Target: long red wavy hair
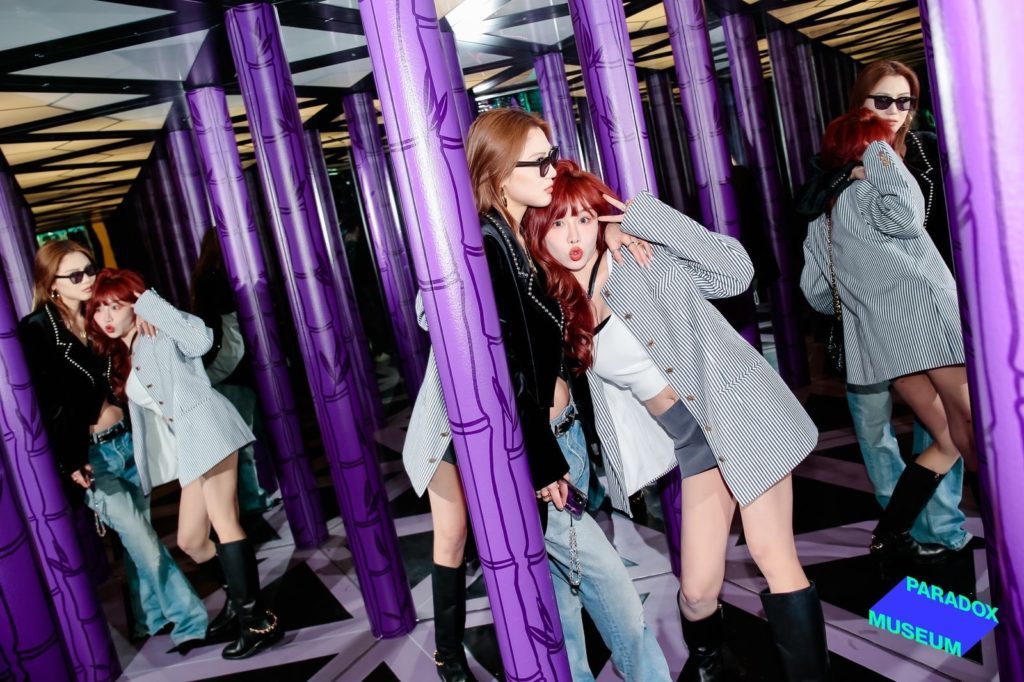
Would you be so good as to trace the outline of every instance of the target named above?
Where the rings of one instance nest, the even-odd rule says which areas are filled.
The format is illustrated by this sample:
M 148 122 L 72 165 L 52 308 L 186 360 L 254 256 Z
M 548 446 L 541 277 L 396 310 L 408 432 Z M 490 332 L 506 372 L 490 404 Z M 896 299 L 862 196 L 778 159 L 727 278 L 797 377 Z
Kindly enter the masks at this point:
M 547 250 L 544 241 L 554 222 L 568 212 L 577 213 L 581 210 L 590 210 L 599 216 L 613 213 L 614 209 L 601 195 L 615 196 L 614 192 L 598 177 L 583 170 L 572 160 L 561 160 L 556 165 L 557 174 L 554 180 L 551 203 L 545 208 L 528 208 L 523 220 L 524 238 L 533 257 L 546 275 L 548 295 L 561 302 L 565 315 L 564 341 L 566 354 L 579 363 L 571 370 L 577 375 L 583 374 L 593 363 L 593 342 L 595 322 L 587 293 L 570 271 L 562 266 Z M 597 255 L 599 260 L 607 248 L 601 230 L 597 242 Z
M 94 320 L 94 314 L 100 304 L 118 301 L 123 303 L 134 304 L 137 299 L 136 292 L 143 292 L 147 288 L 141 274 L 131 270 L 118 270 L 107 268 L 98 272 L 93 288 L 93 294 L 86 307 L 86 320 L 91 338 L 98 353 L 103 356 L 111 358 L 111 368 L 110 385 L 115 396 L 120 400 L 125 401 L 125 384 L 131 369 L 131 361 L 129 349 L 119 338 L 110 338 Z
M 838 169 L 851 162 L 860 160 L 864 152 L 870 143 L 881 140 L 893 145 L 894 141 L 894 133 L 886 122 L 865 107 L 861 109 L 841 115 L 830 123 L 823 136 L 821 154 L 823 165 L 830 169 Z

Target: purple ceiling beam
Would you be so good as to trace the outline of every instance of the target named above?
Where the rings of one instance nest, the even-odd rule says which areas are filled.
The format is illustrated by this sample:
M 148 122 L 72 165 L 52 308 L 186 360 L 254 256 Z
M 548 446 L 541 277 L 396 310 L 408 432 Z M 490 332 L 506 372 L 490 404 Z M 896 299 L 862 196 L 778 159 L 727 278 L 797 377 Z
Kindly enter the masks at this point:
M 14 181 L 7 170 L 6 165 L 0 157 L 0 256 L 7 285 L 12 297 L 16 313 L 19 318 L 29 313 L 32 307 L 33 287 L 32 265 L 29 259 L 31 256 L 26 251 L 25 229 L 20 199 Z
M 516 398 L 511 382 L 460 131 L 456 115 L 442 106 L 448 86 L 433 0 L 408 0 L 387 3 L 361 0 L 360 10 L 395 168 L 394 183 L 398 189 L 448 413 L 470 520 L 477 543 L 506 677 L 511 680 L 566 680 L 571 678 L 538 514 L 517 419 L 508 407 Z
M 569 7 L 589 105 L 599 146 L 604 174 L 603 178 L 614 191 L 624 199 L 631 198 L 642 190 L 657 191 L 653 160 L 649 145 L 631 47 L 622 3 L 615 0 L 570 0 Z
M 1000 679 L 1018 682 L 1024 680 L 1024 536 L 1024 414 L 1024 273 L 1024 209 L 1019 188 L 1024 187 L 1024 169 L 1019 162 L 1024 152 L 1024 133 L 1018 121 L 1024 105 L 1024 90 L 1007 86 L 1011 65 L 1024 64 L 1024 6 L 1020 3 L 966 3 L 961 0 L 923 0 L 920 5 L 929 73 L 934 93 L 945 182 L 949 199 L 951 232 L 962 309 L 966 353 L 982 488 L 981 510 L 985 526 L 987 564 L 992 578 L 992 603 L 1000 609 L 995 633 Z
M 715 73 L 703 4 L 692 0 L 665 0 L 664 5 L 684 116 L 690 142 L 690 155 L 703 225 L 714 231 L 737 239 L 741 238 L 739 206 L 731 181 L 732 167 L 726 140 L 725 123 L 719 101 Z M 752 292 L 716 303 L 737 330 L 751 345 L 760 350 L 760 336 Z
M 356 386 L 369 427 L 375 431 L 384 425 L 383 405 L 378 390 L 375 366 L 369 350 L 369 345 L 356 301 L 356 290 L 350 270 L 327 168 L 324 159 L 319 130 L 306 130 L 303 135 L 315 185 L 317 203 L 321 210 L 321 222 L 334 287 L 342 317 L 339 332 L 350 353 L 358 379 Z M 410 386 L 409 396 L 415 395 Z M 350 137 L 353 126 L 349 123 Z
M 291 308 L 336 493 L 371 628 L 376 637 L 396 637 L 410 632 L 415 624 L 415 611 L 376 455 L 373 433 L 367 427 L 355 386 L 358 378 L 336 326 L 343 321 L 335 291 L 327 267 L 329 258 L 317 209 L 315 185 L 302 137 L 302 124 L 274 5 L 250 2 L 225 10 L 226 27 L 255 146 L 261 182 L 266 195 L 285 280 L 293 301 L 300 300 L 303 306 Z
M 198 259 L 200 245 L 207 230 L 213 226 L 213 222 L 202 176 L 202 169 L 196 154 L 192 131 L 186 127 L 166 131 L 166 147 L 168 159 L 173 172 L 185 219 L 189 231 L 194 252 L 190 254 L 193 259 Z
M 633 57 L 622 3 L 615 0 L 569 0 L 570 12 L 588 100 L 600 149 L 605 182 L 626 201 L 643 190 L 657 194 L 652 155 L 647 135 Z M 680 568 L 681 515 L 666 512 L 664 516 L 666 538 L 673 570 L 678 577 Z M 680 486 L 672 483 L 679 475 L 676 469 L 660 482 L 662 509 L 669 510 L 680 508 Z
M 446 61 L 446 65 L 451 83 L 451 90 L 454 106 L 463 140 L 465 141 L 470 126 L 475 118 L 474 111 L 465 83 L 463 70 L 459 58 L 456 37 L 452 31 L 441 30 L 440 34 Z
M 542 102 L 544 117 L 551 126 L 555 144 L 559 146 L 561 157 L 581 162 L 581 155 L 575 114 L 566 76 L 564 58 L 561 52 L 548 52 L 534 58 L 534 67 Z
M 27 527 L 28 535 L 52 604 L 64 649 L 69 661 L 70 677 L 89 682 L 113 680 L 119 677 L 121 669 L 107 625 L 88 574 L 77 535 L 74 516 L 65 496 L 55 460 L 48 443 L 25 358 L 16 333 L 18 319 L 5 279 L 0 277 L 0 371 L 4 379 L 0 384 L 0 451 L 8 490 L 17 492 L 13 498 Z M 52 617 L 48 610 L 20 612 L 15 622 L 20 638 L 23 626 L 40 637 L 47 629 L 46 620 Z M 17 524 L 16 520 L 4 514 L 3 524 Z M 39 644 L 48 642 L 44 635 Z M 30 581 L 24 589 L 32 590 Z
M 328 536 L 316 483 L 304 444 L 297 406 L 275 316 L 266 263 L 224 93 L 219 87 L 204 87 L 187 93 L 201 163 L 227 272 L 234 290 L 240 326 L 252 361 L 262 413 L 271 439 L 274 467 L 281 490 L 284 509 L 297 547 L 304 548 L 319 546 Z
M 781 274 L 771 285 L 771 308 L 780 374 L 792 388 L 806 385 L 809 379 L 807 353 L 800 325 L 800 303 L 797 279 L 799 275 L 792 260 L 786 221 L 786 200 L 777 161 L 768 98 L 762 73 L 754 19 L 748 14 L 731 14 L 721 17 L 732 77 L 732 82 L 740 124 L 749 153 L 751 169 L 755 172 L 763 202 L 765 224 L 773 254 Z
M 657 143 L 662 168 L 661 187 L 666 202 L 680 211 L 685 211 L 687 202 L 685 177 L 687 173 L 686 161 L 677 142 L 681 132 L 676 128 L 675 107 L 672 85 L 668 71 L 652 71 L 648 72 L 645 79 L 654 132 L 653 137 Z
M 805 183 L 811 157 L 812 131 L 804 109 L 800 69 L 796 56 L 796 47 L 793 43 L 791 29 L 781 26 L 768 31 L 768 41 L 775 91 L 782 123 L 782 135 L 786 157 L 786 167 L 790 190 L 794 191 Z
M 409 257 L 393 211 L 387 161 L 372 97 L 369 93 L 354 93 L 344 96 L 343 102 L 351 143 L 351 160 L 362 203 L 363 212 L 386 305 L 394 334 L 403 376 L 410 396 L 415 396 L 423 380 L 429 348 L 428 340 L 417 324 L 415 309 L 415 296 L 416 290 L 413 274 L 408 267 Z

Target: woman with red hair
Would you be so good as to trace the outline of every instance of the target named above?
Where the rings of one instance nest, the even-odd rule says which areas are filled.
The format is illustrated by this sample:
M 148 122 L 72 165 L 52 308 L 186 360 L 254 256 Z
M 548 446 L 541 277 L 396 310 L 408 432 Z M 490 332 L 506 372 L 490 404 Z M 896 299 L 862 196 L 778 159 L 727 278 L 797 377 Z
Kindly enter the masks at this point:
M 527 210 L 524 230 L 530 250 L 547 276 L 549 294 L 560 301 L 565 312 L 564 345 L 577 373 L 587 375 L 613 505 L 628 513 L 628 496 L 678 465 L 682 475 L 682 572 L 678 605 L 689 655 L 681 680 L 732 680 L 725 666 L 723 617 L 719 602 L 732 517 L 739 502 L 747 546 L 769 584 L 761 597 L 788 680 L 826 680 L 828 659 L 820 600 L 799 563 L 792 528 L 792 469 L 810 453 L 817 440 L 817 428 L 778 375 L 707 300 L 735 296 L 748 290 L 754 272 L 749 257 L 737 240 L 710 231 L 643 191 L 624 206 L 596 176 L 581 171 L 571 160 L 558 163 L 550 205 Z M 641 267 L 633 251 L 618 264 L 603 249 L 604 222 L 622 231 L 628 241 L 644 239 L 654 248 L 648 267 Z
M 212 345 L 213 333 L 198 317 L 177 310 L 152 290 L 147 290 L 141 276 L 131 270 L 103 270 L 97 275 L 86 316 L 101 352 L 111 358 L 110 384 L 114 394 L 128 403 L 134 431 L 134 450 L 142 490 L 147 496 L 153 487 L 176 480 L 181 484 L 178 533 L 178 544 L 199 566 L 221 579 L 218 584 L 227 584 L 227 599 L 221 613 L 208 626 L 211 639 L 237 630 L 237 638 L 222 651 L 227 659 L 245 658 L 281 639 L 284 633 L 275 615 L 260 604 L 258 569 L 254 550 L 239 522 L 237 496 L 237 451 L 254 440 L 254 436 L 229 401 L 212 389 L 201 359 Z M 137 335 L 136 316 L 158 328 L 156 336 Z M 211 524 L 218 538 L 216 544 L 209 539 Z
M 810 224 L 804 246 L 805 262 L 800 285 L 808 301 L 817 311 L 834 316 L 842 323 L 847 381 L 854 385 L 874 385 L 891 381 L 893 389 L 904 399 L 935 440 L 900 475 L 871 539 L 871 552 L 884 559 L 918 560 L 932 553 L 910 535 L 911 526 L 961 454 L 973 462 L 974 449 L 956 285 L 951 272 L 924 227 L 927 204 L 919 186 L 892 144 L 899 144 L 899 131 L 867 108 L 840 116 L 830 124 L 823 139 L 822 159 L 828 169 L 838 169 L 852 163 L 863 164 L 862 176 L 829 200 L 825 213 Z

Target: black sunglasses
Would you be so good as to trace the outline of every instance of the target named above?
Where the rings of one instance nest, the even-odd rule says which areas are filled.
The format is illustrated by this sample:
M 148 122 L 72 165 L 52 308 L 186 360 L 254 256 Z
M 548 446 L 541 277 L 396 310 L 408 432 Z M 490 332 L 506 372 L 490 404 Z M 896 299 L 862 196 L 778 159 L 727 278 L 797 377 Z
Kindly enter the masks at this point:
M 559 146 L 552 146 L 548 154 L 543 158 L 533 161 L 520 161 L 515 164 L 516 167 L 538 167 L 541 178 L 545 176 L 550 168 L 555 165 L 559 158 Z
M 97 269 L 94 264 L 89 264 L 83 269 L 74 271 L 66 275 L 55 275 L 55 279 L 64 278 L 68 279 L 73 284 L 78 284 L 82 282 L 85 277 L 92 277 L 96 275 Z
M 868 99 L 873 99 L 875 109 L 882 111 L 888 110 L 894 102 L 898 111 L 908 111 L 912 109 L 917 100 L 917 97 L 911 96 L 904 96 L 895 98 L 885 95 L 868 95 Z

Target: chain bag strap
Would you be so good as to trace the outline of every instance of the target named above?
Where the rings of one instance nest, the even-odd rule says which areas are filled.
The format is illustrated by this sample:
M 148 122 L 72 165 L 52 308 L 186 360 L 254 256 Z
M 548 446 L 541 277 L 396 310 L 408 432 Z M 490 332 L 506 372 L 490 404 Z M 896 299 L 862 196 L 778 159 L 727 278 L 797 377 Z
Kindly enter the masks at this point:
M 830 287 L 832 295 L 833 311 L 834 315 L 831 326 L 826 350 L 832 367 L 840 376 L 845 377 L 846 369 L 843 329 L 843 311 L 842 302 L 839 294 L 838 285 L 833 253 L 831 212 L 826 212 L 825 216 L 826 224 L 826 235 L 830 273 Z

